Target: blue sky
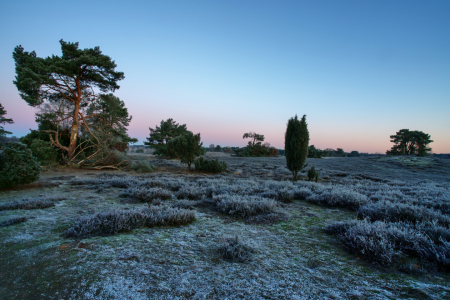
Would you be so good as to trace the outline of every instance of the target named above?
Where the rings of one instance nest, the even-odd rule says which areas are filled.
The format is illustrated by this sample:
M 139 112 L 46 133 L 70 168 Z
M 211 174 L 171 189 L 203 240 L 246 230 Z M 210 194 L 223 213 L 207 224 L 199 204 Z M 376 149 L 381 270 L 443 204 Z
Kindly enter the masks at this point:
M 287 120 L 296 114 L 306 114 L 310 133 L 310 143 L 319 148 L 342 148 L 346 151 L 384 152 L 390 148 L 389 136 L 403 128 L 428 132 L 434 141 L 431 145 L 435 153 L 450 153 L 450 1 L 444 1 L 128 1 L 4 1 L 0 2 L 0 66 L 0 101 L 16 123 L 4 127 L 19 137 L 37 127 L 34 121 L 34 111 L 21 100 L 13 83 L 15 73 L 12 52 L 15 46 L 22 45 L 26 51 L 35 50 L 40 58 L 61 53 L 59 39 L 80 43 L 80 48 L 98 47 L 117 62 L 117 70 L 125 72 L 125 79 L 118 84 L 122 87 L 115 93 L 126 103 L 133 118 L 129 130 L 130 135 L 138 138 L 140 145 L 149 134 L 148 127 L 153 127 L 163 119 L 172 118 L 195 133 L 200 132 L 205 145 L 244 146 L 247 142 L 241 138 L 245 132 L 254 131 L 266 135 L 266 141 L 279 148 L 284 148 L 284 136 Z

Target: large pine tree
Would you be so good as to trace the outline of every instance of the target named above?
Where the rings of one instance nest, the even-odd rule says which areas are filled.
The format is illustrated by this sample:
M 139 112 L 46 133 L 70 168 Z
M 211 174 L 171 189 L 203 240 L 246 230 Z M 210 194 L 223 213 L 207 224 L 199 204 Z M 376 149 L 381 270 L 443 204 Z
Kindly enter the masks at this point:
M 124 72 L 115 72 L 116 64 L 109 56 L 102 54 L 99 47 L 83 49 L 78 49 L 78 43 L 71 43 L 60 40 L 62 52 L 61 56 L 52 55 L 51 57 L 43 58 L 37 57 L 35 52 L 26 52 L 22 46 L 17 46 L 13 53 L 17 74 L 14 83 L 18 89 L 22 98 L 31 106 L 38 106 L 46 102 L 62 101 L 66 105 L 70 106 L 71 115 L 64 120 L 70 119 L 70 141 L 68 146 L 59 143 L 59 130 L 50 133 L 52 144 L 66 152 L 69 160 L 74 159 L 77 146 L 78 134 L 83 129 L 90 132 L 89 123 L 85 119 L 84 108 L 94 101 L 100 96 L 97 91 L 104 93 L 118 89 L 117 81 L 124 79 Z
M 287 165 L 288 169 L 293 172 L 293 178 L 296 182 L 298 178 L 298 172 L 302 169 L 307 166 L 306 161 L 308 155 L 309 137 L 309 133 L 307 127 L 306 119 L 306 115 L 303 115 L 302 119 L 298 120 L 297 114 L 294 118 L 290 118 L 288 121 L 287 127 L 285 135 L 285 153 Z

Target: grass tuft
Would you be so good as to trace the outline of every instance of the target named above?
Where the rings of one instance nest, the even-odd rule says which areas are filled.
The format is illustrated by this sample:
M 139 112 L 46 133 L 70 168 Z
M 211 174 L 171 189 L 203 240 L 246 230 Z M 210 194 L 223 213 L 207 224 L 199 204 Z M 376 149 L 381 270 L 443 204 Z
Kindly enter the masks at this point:
M 253 254 L 255 251 L 253 248 L 246 244 L 236 235 L 235 237 L 231 238 L 225 238 L 220 245 L 218 251 L 222 258 L 229 261 L 234 262 L 239 262 L 243 263 L 251 261 Z

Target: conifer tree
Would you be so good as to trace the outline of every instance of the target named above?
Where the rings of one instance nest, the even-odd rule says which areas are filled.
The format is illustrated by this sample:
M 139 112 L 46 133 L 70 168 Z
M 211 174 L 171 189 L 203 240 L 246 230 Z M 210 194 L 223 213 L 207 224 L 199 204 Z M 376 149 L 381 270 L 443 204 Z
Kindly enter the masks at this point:
M 200 133 L 194 135 L 192 132 L 188 131 L 182 135 L 170 140 L 167 146 L 169 151 L 173 151 L 180 158 L 182 163 L 188 164 L 188 168 L 190 169 L 192 163 L 196 158 L 198 156 L 203 155 L 205 151 L 203 148 L 203 143 L 201 142 Z
M 154 154 L 156 155 L 167 156 L 173 158 L 177 157 L 173 151 L 169 151 L 167 146 L 168 142 L 174 138 L 182 135 L 188 131 L 186 125 L 186 124 L 181 125 L 177 123 L 171 118 L 165 120 L 167 121 L 162 120 L 159 126 L 155 125 L 155 129 L 149 128 L 150 132 L 150 136 L 147 138 L 147 142 L 144 142 L 145 145 L 149 145 L 151 148 L 155 149 Z
M 302 119 L 298 120 L 297 114 L 294 118 L 290 118 L 288 121 L 287 127 L 285 135 L 285 153 L 287 165 L 288 169 L 293 172 L 293 177 L 294 181 L 298 181 L 297 180 L 298 171 L 302 169 L 307 166 L 306 161 L 308 154 L 309 137 L 309 133 L 307 127 L 306 119 L 306 115 L 303 115 Z
M 0 105 L 0 124 L 4 124 L 9 123 L 7 124 L 12 124 L 15 122 L 11 119 L 8 119 L 3 116 L 5 116 L 7 112 L 1 104 Z M 0 126 L 0 137 L 2 136 L 6 136 L 6 134 L 11 134 L 11 132 L 4 130 L 3 126 Z
M 13 56 L 16 68 L 16 77 L 14 83 L 18 89 L 22 98 L 31 106 L 35 107 L 45 103 L 59 102 L 70 107 L 71 115 L 65 117 L 65 121 L 70 120 L 70 141 L 68 146 L 61 144 L 59 140 L 59 130 L 49 131 L 52 144 L 67 153 L 68 160 L 74 160 L 79 133 L 83 129 L 90 131 L 83 109 L 100 97 L 96 93 L 96 88 L 104 93 L 118 89 L 117 81 L 124 79 L 124 73 L 115 71 L 116 64 L 110 57 L 103 54 L 98 47 L 80 50 L 78 43 L 71 43 L 60 40 L 62 55 L 43 58 L 37 57 L 35 52 L 26 52 L 22 46 L 18 46 L 14 49 Z

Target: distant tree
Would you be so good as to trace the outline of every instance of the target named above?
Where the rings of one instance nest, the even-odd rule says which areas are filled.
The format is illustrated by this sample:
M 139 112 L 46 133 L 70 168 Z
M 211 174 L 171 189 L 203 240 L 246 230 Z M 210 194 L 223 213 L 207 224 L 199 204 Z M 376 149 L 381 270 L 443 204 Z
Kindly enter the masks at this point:
M 170 140 L 167 145 L 169 150 L 175 152 L 177 156 L 181 159 L 181 162 L 187 164 L 189 169 L 190 169 L 192 162 L 199 156 L 204 154 L 203 143 L 201 142 L 200 133 L 194 135 L 192 132 L 188 131 L 183 134 Z
M 386 152 L 387 155 L 416 155 L 423 156 L 427 155 L 432 149 L 427 147 L 429 143 L 434 142 L 430 139 L 430 135 L 425 133 L 421 131 L 409 131 L 409 129 L 402 129 L 394 135 L 390 136 L 391 140 L 395 145 L 391 149 L 391 150 Z
M 264 135 L 255 133 L 256 132 L 251 132 L 243 134 L 243 139 L 248 138 L 252 139 L 248 142 L 247 148 L 240 149 L 234 152 L 240 156 L 270 156 L 270 152 L 269 148 L 271 143 L 267 143 L 267 142 L 263 144 L 264 140 Z
M 247 138 L 251 138 L 252 140 L 248 143 L 251 143 L 252 146 L 254 146 L 258 143 L 262 144 L 261 143 L 265 140 L 264 135 L 258 134 L 254 132 L 248 132 L 250 133 L 246 133 L 243 135 L 243 139 Z
M 11 119 L 8 119 L 3 116 L 5 116 L 7 112 L 2 105 L 1 103 L 0 105 L 0 137 L 6 136 L 6 134 L 12 134 L 12 132 L 6 131 L 2 125 L 8 124 L 12 124 L 15 122 Z
M 220 145 L 218 145 L 216 146 L 214 151 L 217 152 L 222 152 L 222 149 Z
M 14 49 L 13 56 L 16 68 L 16 77 L 14 83 L 18 89 L 23 100 L 33 107 L 39 106 L 46 102 L 58 102 L 67 107 L 69 113 L 63 121 L 70 123 L 70 139 L 68 147 L 59 142 L 59 131 L 49 131 L 52 144 L 67 153 L 68 159 L 72 161 L 75 157 L 79 134 L 83 129 L 90 133 L 89 123 L 86 119 L 85 108 L 92 102 L 97 100 L 99 96 L 94 92 L 96 88 L 104 93 L 118 89 L 117 81 L 124 79 L 124 72 L 115 72 L 116 64 L 110 57 L 103 54 L 98 47 L 81 50 L 77 43 L 71 43 L 60 40 L 62 56 L 53 56 L 45 58 L 38 58 L 35 52 L 25 52 L 23 46 L 18 46 Z
M 340 157 L 345 157 L 346 155 L 343 149 L 341 148 L 337 148 L 336 155 Z
M 359 157 L 361 156 L 359 152 L 357 151 L 350 151 L 352 152 L 347 155 L 349 157 Z
M 214 144 L 210 144 L 209 146 L 209 150 L 210 152 L 214 152 L 215 148 L 215 145 Z
M 144 144 L 149 146 L 154 149 L 155 149 L 154 154 L 156 155 L 172 157 L 172 158 L 176 157 L 176 153 L 169 151 L 167 145 L 169 141 L 188 132 L 186 124 L 180 125 L 170 118 L 165 121 L 161 120 L 160 126 L 156 126 L 155 129 L 149 128 L 150 132 L 150 136 Z
M 231 148 L 227 146 L 228 147 L 224 147 L 224 152 L 227 153 L 231 154 L 232 153 L 232 149 Z
M 288 169 L 293 172 L 293 177 L 296 182 L 298 173 L 302 169 L 307 166 L 306 161 L 308 153 L 309 133 L 307 127 L 306 119 L 306 115 L 303 115 L 302 119 L 298 120 L 297 114 L 295 117 L 288 120 L 287 128 L 285 135 L 285 153 L 287 165 Z
M 308 149 L 308 158 L 321 158 L 328 155 L 328 152 L 326 151 L 321 150 L 316 148 L 315 147 L 314 145 L 310 145 Z

